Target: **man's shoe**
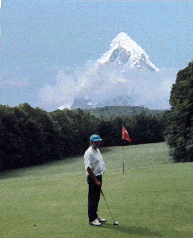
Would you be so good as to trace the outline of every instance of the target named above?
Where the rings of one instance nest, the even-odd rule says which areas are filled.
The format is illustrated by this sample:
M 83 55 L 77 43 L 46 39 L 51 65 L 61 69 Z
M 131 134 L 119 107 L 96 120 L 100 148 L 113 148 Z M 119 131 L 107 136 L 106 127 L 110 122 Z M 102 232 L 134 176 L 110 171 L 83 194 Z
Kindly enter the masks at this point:
M 106 219 L 102 219 L 102 218 L 98 216 L 97 220 L 100 222 L 106 222 Z
M 90 225 L 99 226 L 101 226 L 101 224 L 98 219 L 96 219 L 92 222 L 90 222 Z

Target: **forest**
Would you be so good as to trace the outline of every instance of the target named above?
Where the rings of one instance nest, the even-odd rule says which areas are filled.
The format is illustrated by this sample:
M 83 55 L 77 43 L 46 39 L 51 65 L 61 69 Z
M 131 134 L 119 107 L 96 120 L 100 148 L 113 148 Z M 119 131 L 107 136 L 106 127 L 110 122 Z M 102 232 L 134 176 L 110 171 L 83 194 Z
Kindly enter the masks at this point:
M 117 116 L 115 107 L 103 109 L 108 112 L 106 116 L 99 113 L 94 114 L 89 111 L 83 110 L 79 108 L 75 110 L 63 109 L 65 110 L 57 110 L 50 112 L 46 112 L 38 107 L 33 108 L 27 102 L 14 107 L 10 107 L 6 105 L 0 105 L 0 171 L 30 166 L 67 158 L 71 156 L 83 154 L 89 145 L 89 139 L 91 135 L 97 133 L 103 138 L 102 146 L 106 147 L 113 146 L 122 146 L 130 144 L 126 141 L 122 140 L 122 125 L 124 125 L 129 133 L 133 145 L 137 144 L 161 142 L 164 141 L 164 134 L 163 112 L 157 113 L 158 112 L 147 113 L 148 109 L 143 108 L 139 109 L 138 107 L 131 109 L 139 110 L 139 113 L 130 114 L 131 108 L 126 108 L 122 107 L 123 115 L 120 112 L 120 108 L 117 108 Z M 100 107 L 98 110 L 102 110 Z

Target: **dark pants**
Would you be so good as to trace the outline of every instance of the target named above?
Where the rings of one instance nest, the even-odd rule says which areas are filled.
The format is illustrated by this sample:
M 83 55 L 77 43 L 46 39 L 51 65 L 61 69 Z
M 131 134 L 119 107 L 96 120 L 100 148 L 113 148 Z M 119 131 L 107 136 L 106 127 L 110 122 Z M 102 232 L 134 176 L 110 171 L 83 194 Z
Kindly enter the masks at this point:
M 88 212 L 89 222 L 93 222 L 98 216 L 97 212 L 98 208 L 98 205 L 100 198 L 101 187 L 98 187 L 95 183 L 93 179 L 89 177 L 88 175 L 87 180 L 89 186 L 88 199 Z M 101 176 L 96 176 L 97 180 L 101 182 L 102 185 L 102 176 L 100 175 Z

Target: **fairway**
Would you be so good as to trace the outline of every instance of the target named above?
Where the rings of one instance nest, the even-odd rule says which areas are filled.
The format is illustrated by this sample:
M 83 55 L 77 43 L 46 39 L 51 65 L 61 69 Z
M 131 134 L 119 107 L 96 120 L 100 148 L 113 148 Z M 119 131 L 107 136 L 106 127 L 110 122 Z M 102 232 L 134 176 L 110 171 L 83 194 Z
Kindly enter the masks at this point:
M 144 237 L 193 238 L 193 187 L 192 183 L 193 167 L 192 163 L 183 163 L 173 164 L 168 155 L 169 149 L 165 143 L 152 144 L 138 145 L 121 147 L 101 148 L 102 153 L 105 161 L 107 170 L 103 177 L 103 191 L 108 204 L 115 220 L 119 222 L 119 226 L 112 226 L 113 222 L 105 202 L 102 196 L 99 205 L 99 216 L 106 218 L 107 222 L 100 227 L 96 227 L 88 225 L 87 208 L 87 193 L 88 189 L 82 156 L 71 158 L 65 160 L 26 169 L 21 169 L 7 173 L 1 174 L 0 179 L 1 192 L 0 196 L 1 206 L 0 221 L 0 237 L 5 238 L 59 238 L 64 237 L 68 238 L 89 237 L 97 238 L 106 237 L 110 238 L 125 237 Z M 123 175 L 123 161 L 125 166 Z

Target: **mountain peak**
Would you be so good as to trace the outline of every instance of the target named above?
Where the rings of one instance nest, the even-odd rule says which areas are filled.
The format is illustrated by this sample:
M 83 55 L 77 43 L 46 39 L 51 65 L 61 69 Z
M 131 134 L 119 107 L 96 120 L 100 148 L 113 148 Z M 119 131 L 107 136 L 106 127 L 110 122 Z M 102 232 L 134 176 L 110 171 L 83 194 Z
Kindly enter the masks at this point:
M 121 32 L 113 39 L 131 39 L 125 32 Z
M 80 80 L 81 84 L 80 92 L 75 92 L 73 102 L 69 108 L 74 109 L 79 107 L 82 108 L 88 108 L 110 106 L 118 106 L 122 105 L 126 106 L 131 105 L 131 99 L 135 98 L 138 97 L 134 95 L 131 98 L 132 92 L 130 92 L 133 80 L 131 80 L 130 75 L 132 75 L 133 71 L 129 69 L 134 69 L 134 71 L 139 72 L 144 69 L 149 70 L 153 72 L 159 71 L 159 69 L 150 61 L 148 56 L 144 50 L 132 39 L 124 32 L 120 32 L 112 41 L 110 45 L 109 50 L 88 69 L 85 74 Z M 60 109 L 64 108 L 66 106 L 62 106 Z
M 135 41 L 130 38 L 125 32 L 122 32 L 120 33 L 113 39 L 111 44 L 113 44 L 113 45 L 117 43 L 119 44 L 124 43 L 127 41 L 127 42 L 130 41 L 130 43 L 135 43 Z
M 110 45 L 110 49 L 105 53 L 104 53 L 102 57 L 97 61 L 98 65 L 109 64 L 115 63 L 124 66 L 124 68 L 147 68 L 151 70 L 152 71 L 159 71 L 159 70 L 149 59 L 149 57 L 143 49 L 132 39 L 124 32 L 121 32 L 113 39 Z

